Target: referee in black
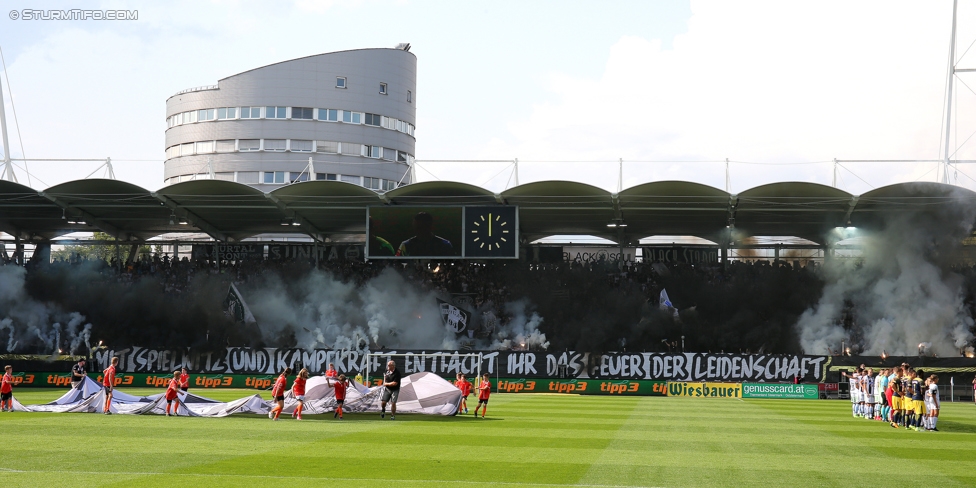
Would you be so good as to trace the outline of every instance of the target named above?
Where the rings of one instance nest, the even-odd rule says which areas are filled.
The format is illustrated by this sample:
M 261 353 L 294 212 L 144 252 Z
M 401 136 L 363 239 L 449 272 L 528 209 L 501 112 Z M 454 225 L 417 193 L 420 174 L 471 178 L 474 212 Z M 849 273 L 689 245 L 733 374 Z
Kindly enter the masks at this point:
M 385 387 L 381 401 L 381 418 L 385 418 L 386 406 L 388 402 L 391 404 L 391 420 L 395 420 L 396 405 L 400 388 L 401 378 L 401 374 L 394 361 L 390 360 L 387 365 L 387 370 L 384 374 L 384 380 L 381 386 Z

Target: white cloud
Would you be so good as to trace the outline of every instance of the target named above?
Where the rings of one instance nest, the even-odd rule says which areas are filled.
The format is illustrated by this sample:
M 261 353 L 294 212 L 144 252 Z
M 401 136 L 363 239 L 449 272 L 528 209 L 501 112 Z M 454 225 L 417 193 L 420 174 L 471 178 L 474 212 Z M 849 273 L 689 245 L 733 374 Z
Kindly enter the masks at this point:
M 520 180 L 561 179 L 584 181 L 610 189 L 616 188 L 617 165 L 564 161 L 737 160 L 772 163 L 842 159 L 937 158 L 945 63 L 950 24 L 950 2 L 694 2 L 687 30 L 672 40 L 655 28 L 615 31 L 574 44 L 583 35 L 560 27 L 580 24 L 581 16 L 591 15 L 593 29 L 614 29 L 615 24 L 591 9 L 564 9 L 565 23 L 544 22 L 514 41 L 492 39 L 472 23 L 495 12 L 395 3 L 296 0 L 289 8 L 244 0 L 139 5 L 139 22 L 57 24 L 15 52 L 5 51 L 27 153 L 29 157 L 163 159 L 165 99 L 182 88 L 215 83 L 218 79 L 265 64 L 321 52 L 413 42 L 419 57 L 418 158 L 520 159 Z M 688 179 L 724 188 L 724 163 L 624 163 L 624 186 L 665 179 Z M 768 181 L 801 180 L 831 183 L 831 163 L 797 166 L 731 165 L 734 192 Z M 482 184 L 499 191 L 510 179 L 504 164 L 424 164 L 440 178 Z M 872 186 L 916 179 L 936 165 L 848 165 Z M 118 162 L 118 177 L 152 189 L 161 186 L 162 162 Z M 50 184 L 88 175 L 98 164 L 37 163 L 31 169 Z M 570 66 L 561 52 L 541 60 L 535 46 L 565 45 L 589 61 L 606 57 L 601 70 Z M 959 86 L 960 141 L 976 128 L 975 94 Z M 870 186 L 841 168 L 842 187 L 858 194 Z M 373 16 L 390 29 L 374 31 L 344 19 Z M 976 38 L 976 24 L 961 22 L 960 49 Z M 965 0 L 960 7 L 960 18 L 971 18 L 976 2 Z M 976 160 L 976 138 L 957 157 Z M 964 79 L 976 89 L 976 74 Z M 976 179 L 976 167 L 961 169 Z M 958 183 L 976 187 L 961 174 Z M 633 6 L 634 16 L 651 15 Z M 976 51 L 966 55 L 976 67 Z M 20 149 L 11 132 L 15 155 Z
M 605 68 L 599 77 L 575 77 L 555 72 L 544 78 L 556 101 L 534 105 L 530 116 L 509 122 L 507 134 L 497 134 L 471 157 L 518 157 L 522 160 L 720 160 L 725 159 L 772 163 L 827 161 L 834 159 L 926 159 L 938 157 L 942 103 L 951 13 L 951 4 L 871 2 L 738 2 L 694 1 L 688 32 L 675 38 L 672 50 L 662 49 L 660 41 L 625 35 L 610 50 Z M 832 163 L 800 166 L 732 165 L 733 192 L 770 181 L 803 180 L 831 184 Z M 724 187 L 724 164 L 625 164 L 625 187 L 646 181 L 681 178 Z M 571 179 L 589 182 L 608 188 L 616 188 L 616 165 L 523 163 L 522 180 Z M 935 164 L 851 164 L 846 165 L 873 186 L 917 179 Z M 962 93 L 959 106 L 971 107 L 960 118 L 960 140 L 975 128 L 972 94 Z M 851 192 L 864 192 L 870 187 L 841 168 L 841 180 Z M 461 176 L 461 170 L 438 166 L 435 171 L 442 177 Z M 963 49 L 976 31 L 961 27 L 959 43 Z M 976 155 L 972 141 L 957 157 Z M 976 186 L 960 175 L 960 185 Z M 976 172 L 961 168 L 976 179 Z

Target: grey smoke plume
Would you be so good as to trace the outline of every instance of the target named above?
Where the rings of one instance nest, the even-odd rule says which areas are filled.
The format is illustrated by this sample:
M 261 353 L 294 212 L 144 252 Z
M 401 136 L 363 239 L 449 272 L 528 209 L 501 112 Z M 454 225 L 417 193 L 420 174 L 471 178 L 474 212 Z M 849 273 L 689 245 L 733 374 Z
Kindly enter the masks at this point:
M 244 287 L 242 291 L 266 338 L 293 334 L 297 347 L 347 349 L 360 350 L 377 347 L 401 349 L 459 349 L 458 336 L 445 326 L 441 318 L 435 292 L 425 290 L 392 269 L 387 269 L 361 286 L 340 281 L 327 272 L 313 271 L 297 282 L 285 283 L 277 275 L 270 275 Z M 496 328 L 497 337 L 509 337 L 544 348 L 548 346 L 545 336 L 537 331 L 542 318 L 528 311 L 528 302 L 521 301 L 506 305 L 506 310 L 513 318 L 505 326 Z M 476 347 L 505 347 L 504 342 L 490 339 L 476 339 Z
M 883 230 L 863 235 L 863 257 L 859 263 L 836 259 L 824 267 L 826 285 L 818 304 L 802 314 L 797 324 L 802 348 L 808 354 L 838 353 L 842 342 L 855 345 L 853 352 L 868 355 L 916 355 L 921 343 L 931 343 L 925 350 L 943 356 L 957 356 L 973 339 L 972 329 L 974 321 L 964 303 L 963 278 L 950 270 L 951 257 L 971 231 L 976 212 L 971 202 L 959 197 L 954 205 L 925 213 L 912 213 L 886 217 Z M 853 328 L 845 328 L 840 321 L 847 302 L 855 313 Z
M 504 350 L 516 348 L 523 349 L 548 349 L 549 345 L 545 335 L 538 330 L 543 320 L 537 313 L 533 312 L 527 317 L 529 305 L 525 299 L 505 304 L 505 312 L 513 318 L 507 326 L 498 330 L 497 335 L 488 349 L 500 349 Z
M 17 352 L 21 349 L 39 350 L 45 353 L 56 354 L 62 349 L 62 336 L 66 339 L 69 345 L 69 351 L 73 354 L 81 343 L 89 339 L 92 324 L 85 324 L 79 332 L 79 328 L 86 318 L 77 312 L 65 313 L 57 306 L 35 300 L 28 295 L 25 287 L 26 271 L 22 266 L 0 266 L 0 331 L 9 331 L 5 351 L 9 353 Z M 67 323 L 66 327 L 62 326 L 61 322 Z

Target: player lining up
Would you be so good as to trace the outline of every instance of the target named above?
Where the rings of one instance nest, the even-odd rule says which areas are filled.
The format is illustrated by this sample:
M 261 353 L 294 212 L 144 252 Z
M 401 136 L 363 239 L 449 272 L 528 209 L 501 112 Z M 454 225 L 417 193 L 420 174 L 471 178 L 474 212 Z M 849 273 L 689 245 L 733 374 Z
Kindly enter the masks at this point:
M 862 417 L 869 420 L 874 417 L 875 401 L 874 389 L 875 385 L 875 380 L 872 368 L 866 368 L 862 374 L 861 379 L 861 388 L 863 404 L 862 405 Z
M 861 396 L 860 392 L 861 382 L 860 380 L 861 374 L 860 368 L 854 371 L 849 376 L 847 372 L 842 372 L 842 376 L 849 378 L 849 395 L 852 405 L 852 416 L 856 418 L 861 414 Z
M 482 408 L 482 419 L 485 418 L 488 403 L 491 391 L 491 385 L 488 373 L 485 372 L 478 387 L 479 393 L 479 401 L 474 411 L 474 417 L 477 418 L 479 408 Z
M 290 367 L 284 370 L 278 378 L 277 378 L 273 387 L 271 396 L 276 405 L 268 414 L 270 419 L 277 421 L 281 412 L 284 407 L 284 395 L 286 390 L 287 378 L 292 372 Z
M 903 405 L 904 401 L 903 378 L 902 379 L 903 371 L 901 367 L 896 367 L 893 374 L 889 379 L 889 384 L 892 391 L 892 416 L 889 422 L 893 428 L 898 428 L 902 422 L 904 416 Z
M 876 394 L 878 409 L 876 420 L 883 421 L 887 421 L 888 419 L 890 395 L 888 393 L 888 381 L 889 369 L 884 369 L 879 372 L 876 383 Z
M 926 413 L 924 404 L 925 386 L 925 381 L 919 377 L 915 370 L 911 370 L 912 402 L 912 421 L 910 427 L 919 432 L 923 428 L 924 418 Z
M 938 376 L 933 374 L 926 380 L 925 407 L 927 411 L 925 429 L 929 431 L 938 431 L 937 426 L 937 422 L 939 414 L 940 406 L 939 390 L 937 385 L 938 381 Z
M 937 431 L 936 425 L 940 406 L 938 387 L 938 378 L 935 374 L 923 379 L 908 363 L 893 368 L 881 370 L 878 377 L 873 377 L 871 368 L 859 368 L 849 374 L 845 372 L 842 375 L 850 379 L 851 402 L 854 416 L 888 422 L 895 429 L 902 427 L 919 432 L 923 429 L 927 431 Z

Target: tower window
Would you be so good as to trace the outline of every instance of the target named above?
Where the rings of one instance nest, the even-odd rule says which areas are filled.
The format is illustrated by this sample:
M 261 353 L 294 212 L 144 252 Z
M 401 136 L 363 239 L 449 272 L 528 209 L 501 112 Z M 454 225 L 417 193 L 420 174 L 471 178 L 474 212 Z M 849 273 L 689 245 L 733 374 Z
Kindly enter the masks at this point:
M 266 118 L 271 119 L 285 119 L 287 111 L 286 112 L 286 107 L 278 106 L 267 106 L 266 109 Z
M 385 83 L 380 83 L 380 87 L 379 92 L 380 94 L 387 95 L 387 84 Z
M 336 80 L 336 88 L 346 88 L 347 84 L 346 86 L 347 81 L 345 77 L 337 77 Z

